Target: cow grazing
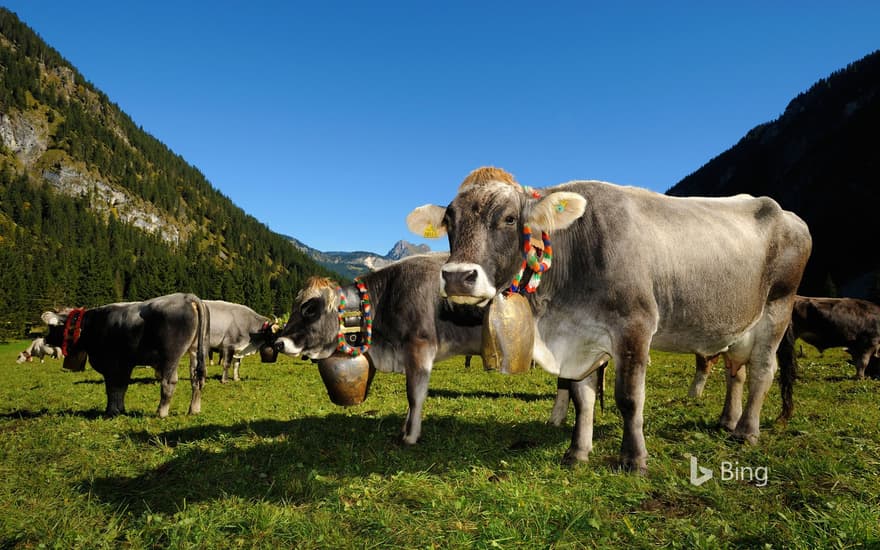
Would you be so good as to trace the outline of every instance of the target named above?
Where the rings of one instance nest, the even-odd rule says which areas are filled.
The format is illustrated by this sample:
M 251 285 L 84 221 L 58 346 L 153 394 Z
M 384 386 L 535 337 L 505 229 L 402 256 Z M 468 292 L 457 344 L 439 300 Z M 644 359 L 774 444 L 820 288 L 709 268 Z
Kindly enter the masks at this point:
M 48 355 L 52 358 L 56 359 L 61 357 L 61 349 L 58 347 L 51 346 L 45 343 L 44 338 L 40 337 L 33 340 L 27 349 L 21 352 L 15 362 L 19 364 L 26 362 L 31 362 L 35 356 L 40 359 L 40 363 L 44 363 L 44 357 Z
M 864 379 L 866 370 L 873 359 L 880 357 L 880 306 L 865 300 L 849 298 L 823 298 L 796 296 L 792 316 L 793 334 L 817 348 L 820 352 L 832 347 L 846 347 L 856 369 L 855 378 Z M 872 371 L 872 375 L 880 374 Z
M 422 409 L 427 394 L 430 375 L 434 362 L 455 355 L 477 355 L 481 352 L 482 314 L 468 307 L 453 307 L 440 299 L 440 268 L 448 258 L 444 253 L 409 257 L 360 278 L 368 292 L 372 310 L 372 345 L 365 354 L 370 364 L 379 371 L 405 373 L 408 409 L 401 435 L 404 444 L 415 444 L 420 437 Z M 354 284 L 340 287 L 327 278 L 312 278 L 296 297 L 289 321 L 279 335 L 276 346 L 283 353 L 318 360 L 331 357 L 339 346 L 340 323 L 339 316 L 340 295 L 344 297 L 346 307 L 356 310 L 361 306 L 362 294 Z
M 533 274 L 526 287 L 536 318 L 535 360 L 548 371 L 570 380 L 576 418 L 571 444 L 562 462 L 586 461 L 592 448 L 592 430 L 597 366 L 609 356 L 616 366 L 615 401 L 623 418 L 622 463 L 626 469 L 646 470 L 647 454 L 643 432 L 645 377 L 650 348 L 710 356 L 723 353 L 732 369 L 721 423 L 740 439 L 757 442 L 761 407 L 777 366 L 775 354 L 789 323 L 793 301 L 812 247 L 807 224 L 769 198 L 742 195 L 726 198 L 680 198 L 597 181 L 576 181 L 535 192 L 519 185 L 509 173 L 497 168 L 482 168 L 470 173 L 447 208 L 425 204 L 407 216 L 409 228 L 421 236 L 449 236 L 450 256 L 441 273 L 440 294 L 451 302 L 483 304 L 514 282 L 522 284 L 518 273 Z M 791 415 L 791 361 L 784 361 L 786 385 L 783 416 Z M 741 405 L 746 363 L 749 367 L 749 394 L 744 413 Z M 534 252 L 530 232 L 542 235 L 544 253 Z
M 203 302 L 195 295 L 177 293 L 140 302 L 116 303 L 90 309 L 75 309 L 59 313 L 47 312 L 41 316 L 49 326 L 48 343 L 62 347 L 65 353 L 64 368 L 79 371 L 84 370 L 86 357 L 94 369 L 104 376 L 107 401 L 105 415 L 110 416 L 125 413 L 124 399 L 134 367 L 138 365 L 153 366 L 160 381 L 161 395 L 157 415 L 166 418 L 178 379 L 178 364 L 184 353 L 189 353 L 192 358 L 190 372 L 192 391 L 189 414 L 198 414 L 201 408 L 201 392 L 206 376 L 205 362 L 210 322 L 209 314 Z
M 262 345 L 272 344 L 274 340 L 273 330 L 276 326 L 272 320 L 256 313 L 251 308 L 239 304 L 216 300 L 203 300 L 210 313 L 209 349 L 218 350 L 223 368 L 221 383 L 227 383 L 230 365 L 233 369 L 233 380 L 238 382 L 240 364 L 243 357 L 255 353 Z

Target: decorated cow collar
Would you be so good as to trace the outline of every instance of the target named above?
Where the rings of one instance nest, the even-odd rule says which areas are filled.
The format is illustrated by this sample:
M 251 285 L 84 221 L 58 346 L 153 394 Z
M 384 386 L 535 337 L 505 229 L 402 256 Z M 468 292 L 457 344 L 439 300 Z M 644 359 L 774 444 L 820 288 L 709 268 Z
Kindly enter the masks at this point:
M 353 357 L 366 353 L 372 345 L 372 307 L 366 285 L 359 279 L 355 279 L 355 285 L 359 299 L 356 307 L 348 309 L 343 287 L 338 287 L 339 303 L 338 309 L 339 331 L 337 337 L 337 351 Z
M 520 270 L 514 277 L 509 289 L 513 293 L 525 292 L 530 294 L 535 292 L 541 281 L 542 274 L 551 268 L 553 255 L 551 241 L 547 232 L 541 231 L 543 248 L 532 245 L 532 229 L 527 225 L 523 225 L 522 250 L 523 259 Z M 541 198 L 541 194 L 536 190 L 524 185 L 523 190 L 532 197 L 537 199 Z M 526 283 L 524 287 L 520 286 L 525 277 Z M 526 269 L 530 271 L 527 276 Z
M 78 308 L 70 311 L 65 322 L 62 340 L 62 355 L 66 357 L 68 354 L 68 349 L 69 345 L 76 345 L 79 340 L 81 335 L 83 319 L 86 308 Z

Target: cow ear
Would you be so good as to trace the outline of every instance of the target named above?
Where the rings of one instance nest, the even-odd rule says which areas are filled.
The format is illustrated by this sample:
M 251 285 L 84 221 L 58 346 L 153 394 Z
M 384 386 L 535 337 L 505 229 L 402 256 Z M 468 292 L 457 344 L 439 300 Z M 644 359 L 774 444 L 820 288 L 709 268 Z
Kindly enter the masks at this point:
M 535 204 L 530 212 L 527 224 L 547 232 L 563 229 L 582 216 L 585 211 L 587 202 L 585 198 L 579 194 L 568 192 L 555 192 L 544 197 Z
M 406 221 L 408 227 L 411 232 L 426 238 L 439 238 L 446 234 L 446 228 L 443 222 L 446 210 L 444 207 L 428 204 L 419 207 L 414 210 L 407 216 Z
M 46 311 L 41 315 L 41 319 L 49 326 L 53 326 L 62 324 L 61 318 L 54 312 L 50 311 Z

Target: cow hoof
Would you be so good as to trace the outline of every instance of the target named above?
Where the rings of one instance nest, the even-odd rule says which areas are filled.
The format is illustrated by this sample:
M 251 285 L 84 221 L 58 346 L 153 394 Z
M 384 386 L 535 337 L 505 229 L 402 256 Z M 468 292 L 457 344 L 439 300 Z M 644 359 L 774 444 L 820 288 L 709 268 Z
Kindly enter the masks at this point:
M 647 457 L 639 457 L 635 458 L 631 457 L 625 457 L 621 456 L 621 469 L 626 472 L 642 476 L 647 475 Z
M 731 436 L 742 443 L 754 446 L 758 444 L 759 434 L 755 433 L 743 433 L 734 431 Z
M 737 422 L 735 421 L 720 419 L 719 422 L 719 427 L 724 430 L 728 432 L 734 432 L 736 428 Z
M 575 450 L 569 447 L 564 454 L 560 462 L 562 466 L 573 467 L 579 464 L 588 462 L 589 451 Z

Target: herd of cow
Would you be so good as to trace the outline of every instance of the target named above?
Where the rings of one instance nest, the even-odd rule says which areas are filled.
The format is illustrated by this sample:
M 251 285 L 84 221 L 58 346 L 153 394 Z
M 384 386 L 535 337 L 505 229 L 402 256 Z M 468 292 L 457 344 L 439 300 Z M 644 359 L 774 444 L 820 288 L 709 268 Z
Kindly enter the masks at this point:
M 561 380 L 551 421 L 561 423 L 570 398 L 576 411 L 571 443 L 562 460 L 566 465 L 587 460 L 592 447 L 593 413 L 602 368 L 611 361 L 615 370 L 614 398 L 623 420 L 622 465 L 628 470 L 645 471 L 648 456 L 643 433 L 645 374 L 651 349 L 695 354 L 698 364 L 690 395 L 700 396 L 711 365 L 723 356 L 726 366 L 727 395 L 719 423 L 738 438 L 753 443 L 758 439 L 761 407 L 778 365 L 783 398 L 783 419 L 791 415 L 796 364 L 794 342 L 797 336 L 820 349 L 847 346 L 859 377 L 880 374 L 880 306 L 849 298 L 807 298 L 795 295 L 812 248 L 809 230 L 802 220 L 767 197 L 682 198 L 596 181 L 577 181 L 539 190 L 521 186 L 505 170 L 483 167 L 469 174 L 448 206 L 421 205 L 406 218 L 410 230 L 427 237 L 448 236 L 450 253 L 413 256 L 361 277 L 356 284 L 341 286 L 325 278 L 312 278 L 296 297 L 288 323 L 283 327 L 241 305 L 200 299 L 192 294 L 173 294 L 146 301 L 43 313 L 49 333 L 20 357 L 64 354 L 65 369 L 83 370 L 86 358 L 105 379 L 108 416 L 125 412 L 124 396 L 135 365 L 154 366 L 162 390 L 157 415 L 166 417 L 178 377 L 178 364 L 185 353 L 190 355 L 191 413 L 199 413 L 209 351 L 220 351 L 225 382 L 231 365 L 237 380 L 240 358 L 263 347 L 318 361 L 340 354 L 363 355 L 379 371 L 405 373 L 408 409 L 401 435 L 403 443 L 415 444 L 420 437 L 422 412 L 433 362 L 455 355 L 478 355 L 482 348 L 482 314 L 501 293 L 523 292 L 532 308 L 528 329 L 534 331 L 533 361 Z M 744 410 L 742 401 L 748 375 L 748 395 Z

